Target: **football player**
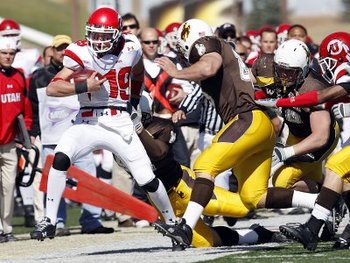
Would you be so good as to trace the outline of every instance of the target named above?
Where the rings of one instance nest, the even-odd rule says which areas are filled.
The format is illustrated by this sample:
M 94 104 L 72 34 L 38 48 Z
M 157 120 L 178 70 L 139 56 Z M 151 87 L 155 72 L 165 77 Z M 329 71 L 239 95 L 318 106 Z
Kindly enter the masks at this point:
M 174 158 L 171 148 L 176 137 L 176 130 L 171 120 L 152 116 L 152 100 L 148 92 L 144 91 L 140 101 L 140 106 L 142 115 L 133 113 L 132 118 L 135 128 L 152 162 L 155 175 L 161 180 L 166 188 L 175 212 L 178 217 L 182 216 L 189 201 L 194 181 L 195 175 L 193 171 L 186 167 L 179 164 Z M 231 228 L 222 226 L 210 227 L 204 223 L 200 218 L 194 229 L 192 246 L 197 247 L 228 246 L 246 243 L 259 243 L 283 241 L 277 233 L 268 230 L 261 226 L 256 225 L 247 230 L 234 230 Z M 233 217 L 245 217 L 249 211 L 242 203 L 238 194 L 230 192 L 220 187 L 215 187 L 211 198 L 204 210 L 202 214 L 209 215 L 221 215 Z M 182 249 L 174 244 L 173 249 Z
M 70 44 L 65 51 L 62 70 L 58 72 L 47 87 L 47 95 L 57 97 L 78 94 L 80 109 L 74 125 L 63 134 L 55 150 L 55 155 L 48 179 L 46 217 L 37 224 L 31 234 L 31 238 L 41 240 L 55 237 L 55 224 L 58 206 L 66 183 L 66 172 L 71 164 L 77 159 L 96 149 L 106 149 L 118 156 L 127 166 L 137 183 L 148 193 L 151 200 L 168 223 L 175 223 L 175 216 L 163 184 L 157 179 L 152 171 L 151 163 L 139 138 L 135 132 L 130 116 L 132 105 L 137 106 L 144 74 L 141 47 L 137 37 L 131 34 L 123 34 L 121 16 L 113 9 L 104 7 L 94 11 L 89 18 L 86 25 L 86 39 Z M 85 81 L 74 83 L 67 81 L 72 73 L 83 69 L 95 71 Z M 97 78 L 97 74 L 103 77 Z
M 324 89 L 311 91 L 295 97 L 275 100 L 266 100 L 260 104 L 272 107 L 276 106 L 281 107 L 308 107 L 317 105 L 328 101 L 347 100 L 350 93 L 350 77 L 348 69 L 350 60 L 350 34 L 345 32 L 336 32 L 327 36 L 320 44 L 320 54 L 319 65 L 324 79 L 335 86 Z M 326 163 L 326 176 L 318 198 L 310 218 L 306 223 L 295 227 L 288 225 L 280 226 L 280 230 L 288 237 L 292 238 L 303 244 L 304 248 L 311 250 L 315 250 L 318 242 L 318 234 L 324 223 L 327 219 L 340 196 L 342 196 L 348 208 L 350 207 L 350 189 L 349 185 L 350 181 L 349 177 L 350 171 L 349 162 L 350 150 L 350 146 L 346 146 L 328 159 Z M 350 227 L 348 224 L 343 233 L 333 246 L 335 248 L 343 248 L 348 249 L 350 245 Z M 348 105 L 341 103 L 334 106 L 333 112 L 340 117 L 348 117 L 347 112 Z
M 200 19 L 191 19 L 182 24 L 178 32 L 178 41 L 177 48 L 189 62 L 191 66 L 178 70 L 168 57 L 157 58 L 156 61 L 169 75 L 180 79 L 201 81 L 202 92 L 214 103 L 218 113 L 226 125 L 215 136 L 211 145 L 203 151 L 194 164 L 194 170 L 196 178 L 190 200 L 186 210 L 179 224 L 172 226 L 160 223 L 155 225 L 159 230 L 180 244 L 186 246 L 190 245 L 192 240 L 192 231 L 213 193 L 215 177 L 221 172 L 232 168 L 238 181 L 238 193 L 245 207 L 249 210 L 253 210 L 257 208 L 275 208 L 290 207 L 296 198 L 308 194 L 294 191 L 290 189 L 268 188 L 268 180 L 270 172 L 272 151 L 274 146 L 275 138 L 274 130 L 269 118 L 254 102 L 254 91 L 248 69 L 229 43 L 214 36 L 210 26 Z

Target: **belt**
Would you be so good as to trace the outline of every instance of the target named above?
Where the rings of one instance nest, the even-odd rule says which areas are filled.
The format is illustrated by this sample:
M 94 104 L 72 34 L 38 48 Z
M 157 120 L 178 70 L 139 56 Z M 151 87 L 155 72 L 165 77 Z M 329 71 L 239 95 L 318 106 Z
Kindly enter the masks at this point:
M 81 112 L 81 117 L 97 117 L 105 115 L 109 115 L 113 116 L 119 114 L 124 111 L 129 113 L 130 114 L 131 114 L 132 108 L 130 104 L 129 103 L 127 107 L 113 106 L 107 106 L 87 107 L 82 107 L 80 108 Z

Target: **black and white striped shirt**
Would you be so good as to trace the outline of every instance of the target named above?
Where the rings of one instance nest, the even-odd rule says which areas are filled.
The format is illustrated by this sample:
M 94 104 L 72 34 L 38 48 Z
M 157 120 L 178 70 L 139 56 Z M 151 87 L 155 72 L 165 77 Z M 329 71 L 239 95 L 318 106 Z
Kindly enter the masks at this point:
M 194 88 L 192 92 L 186 96 L 184 100 L 183 100 L 178 108 L 186 113 L 190 112 L 194 110 L 198 107 L 201 107 L 200 126 L 200 132 L 204 131 L 207 133 L 214 135 L 224 126 L 224 124 L 221 118 L 216 111 L 215 107 L 211 101 L 203 94 L 201 88 L 196 82 L 192 82 Z

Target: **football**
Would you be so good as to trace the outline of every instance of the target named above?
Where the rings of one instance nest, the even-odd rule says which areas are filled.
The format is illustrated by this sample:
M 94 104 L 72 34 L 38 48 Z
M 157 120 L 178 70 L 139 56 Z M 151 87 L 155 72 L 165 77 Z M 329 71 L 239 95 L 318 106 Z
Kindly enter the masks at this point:
M 165 94 L 166 99 L 169 100 L 177 95 L 179 91 L 176 89 L 182 89 L 182 87 L 180 85 L 172 83 L 170 83 L 167 87 Z
M 78 83 L 86 81 L 95 71 L 94 70 L 86 69 L 81 69 L 83 70 L 78 70 L 72 73 L 68 78 L 69 81 L 73 83 Z M 103 78 L 102 77 L 99 73 L 95 76 L 99 79 Z

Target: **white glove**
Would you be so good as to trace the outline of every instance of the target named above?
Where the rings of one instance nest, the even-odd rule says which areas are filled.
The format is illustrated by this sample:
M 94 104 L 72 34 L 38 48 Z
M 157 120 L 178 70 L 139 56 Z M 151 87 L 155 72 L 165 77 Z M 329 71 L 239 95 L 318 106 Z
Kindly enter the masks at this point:
M 274 149 L 272 155 L 272 167 L 278 166 L 277 165 L 278 163 L 282 163 L 289 158 L 295 155 L 295 154 L 294 150 L 292 146 L 288 147 L 283 147 L 283 145 L 277 145 Z
M 332 111 L 336 119 L 340 119 L 350 117 L 350 103 L 338 103 L 332 107 Z
M 141 133 L 143 129 L 143 125 L 141 119 L 142 121 L 142 116 L 140 112 L 139 112 L 133 108 L 131 115 L 131 119 L 133 123 L 136 133 L 139 134 Z
M 255 103 L 261 106 L 262 106 L 270 108 L 277 108 L 276 103 L 277 99 L 269 98 L 265 99 L 263 99 L 255 100 Z

